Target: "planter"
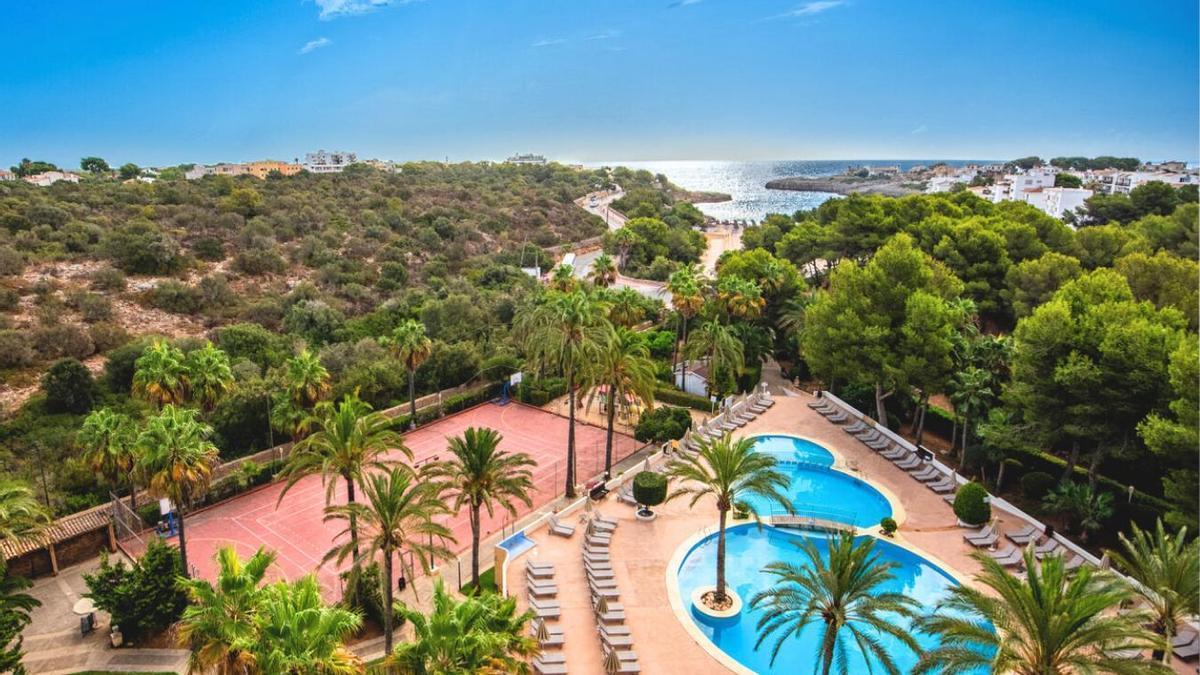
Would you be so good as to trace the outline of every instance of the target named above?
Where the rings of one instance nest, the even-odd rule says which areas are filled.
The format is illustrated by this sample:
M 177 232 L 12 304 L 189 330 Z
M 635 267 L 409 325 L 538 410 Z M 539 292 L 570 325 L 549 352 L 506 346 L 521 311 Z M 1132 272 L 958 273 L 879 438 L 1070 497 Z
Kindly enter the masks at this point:
M 692 592 L 691 599 L 693 608 L 704 617 L 719 620 L 733 618 L 741 612 L 743 604 L 739 595 L 730 587 L 726 586 L 726 595 L 732 602 L 728 608 L 717 610 L 710 608 L 701 599 L 707 594 L 715 591 L 715 586 L 699 586 Z
M 655 520 L 657 517 L 656 513 L 648 509 L 642 509 L 640 508 L 635 511 L 635 516 L 639 521 L 648 522 Z

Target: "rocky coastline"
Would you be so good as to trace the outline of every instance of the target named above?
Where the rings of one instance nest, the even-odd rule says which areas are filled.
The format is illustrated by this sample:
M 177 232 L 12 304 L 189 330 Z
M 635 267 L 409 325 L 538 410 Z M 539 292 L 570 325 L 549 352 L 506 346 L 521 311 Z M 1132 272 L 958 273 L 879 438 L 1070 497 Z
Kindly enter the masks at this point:
M 897 197 L 921 192 L 910 182 L 895 180 L 873 180 L 857 178 L 844 178 L 835 176 L 826 178 L 791 177 L 772 180 L 765 184 L 768 189 L 814 192 L 824 192 L 842 195 L 855 194 L 873 194 Z

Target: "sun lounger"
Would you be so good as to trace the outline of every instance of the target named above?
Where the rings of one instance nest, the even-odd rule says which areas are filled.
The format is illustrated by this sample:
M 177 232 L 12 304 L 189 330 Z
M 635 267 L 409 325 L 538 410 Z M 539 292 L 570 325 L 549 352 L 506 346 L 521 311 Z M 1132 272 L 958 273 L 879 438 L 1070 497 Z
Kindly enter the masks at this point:
M 989 547 L 993 545 L 998 541 L 998 537 L 995 532 L 993 527 L 989 525 L 976 533 L 968 533 L 963 536 L 964 540 L 973 546 L 978 548 Z
M 914 470 L 908 472 L 913 479 L 921 482 L 934 481 L 938 480 L 944 475 L 935 466 L 927 466 L 919 470 Z
M 550 516 L 548 520 L 548 527 L 551 534 L 568 538 L 572 537 L 576 527 L 562 523 L 554 516 Z
M 526 570 L 527 576 L 536 579 L 553 579 L 555 573 L 553 568 L 531 567 L 527 566 Z
M 879 454 L 887 459 L 895 461 L 904 457 L 909 456 L 916 457 L 915 453 L 909 453 L 904 447 L 897 446 L 890 450 L 882 450 Z
M 614 587 L 608 588 L 600 588 L 589 586 L 589 591 L 595 596 L 604 598 L 607 600 L 614 601 L 619 600 L 620 593 L 618 589 Z
M 864 430 L 868 427 L 862 420 L 858 420 L 853 423 L 843 428 L 843 431 L 852 435 Z
M 590 586 L 598 588 L 616 588 L 617 586 L 615 579 L 609 578 L 608 579 L 589 576 L 588 581 Z
M 964 533 L 963 536 L 964 540 L 969 541 L 983 539 L 993 535 L 996 533 L 994 524 L 989 523 L 981 528 Z
M 827 416 L 828 420 L 836 424 L 840 424 L 850 418 L 845 412 L 840 411 L 831 415 Z
M 835 409 L 833 405 L 822 399 L 817 399 L 807 404 L 809 408 L 819 411 Z
M 606 636 L 626 636 L 631 635 L 629 627 L 621 624 L 614 624 L 610 625 L 602 625 L 597 628 L 602 638 Z
M 1083 566 L 1086 561 L 1082 556 L 1076 555 L 1065 563 L 1064 564 L 1064 568 L 1068 571 L 1073 571 Z
M 1049 538 L 1044 542 L 1034 547 L 1034 555 L 1040 560 L 1046 556 L 1059 550 L 1060 546 L 1059 542 L 1053 538 Z
M 957 487 L 957 483 L 951 477 L 946 477 L 945 479 L 939 482 L 931 482 L 926 485 L 933 491 L 938 494 L 945 494 L 949 492 L 953 492 Z
M 922 463 L 919 457 L 914 454 L 909 454 L 909 455 L 895 462 L 895 466 L 903 470 L 910 470 L 921 466 Z
M 588 527 L 594 531 L 603 534 L 610 534 L 614 532 L 616 528 L 616 524 L 600 520 L 593 516 L 589 521 Z
M 565 639 L 563 631 L 559 628 L 547 624 L 546 628 L 548 633 L 547 639 L 539 643 L 542 649 L 555 648 L 561 648 L 565 643 Z M 530 624 L 531 633 L 536 637 L 538 631 L 536 623 L 532 622 Z
M 606 553 L 584 553 L 583 558 L 585 563 L 611 563 L 610 556 Z
M 601 542 L 605 544 L 611 543 L 612 533 L 611 531 L 601 531 L 598 529 L 589 526 L 586 531 L 586 540 Z
M 538 598 L 552 599 L 556 597 L 558 590 L 556 584 L 544 585 L 527 583 L 527 591 L 531 597 Z
M 627 648 L 633 646 L 633 638 L 629 635 L 608 635 L 601 632 L 601 637 L 602 643 L 610 648 Z
M 723 420 L 716 425 L 722 430 L 731 432 L 737 430 L 739 427 L 739 425 L 730 420 Z
M 881 436 L 881 437 L 873 441 L 865 443 L 868 447 L 877 452 L 883 452 L 892 447 L 893 441 L 885 436 Z
M 1196 635 L 1190 643 L 1186 643 L 1182 645 L 1173 647 L 1173 651 L 1174 655 L 1182 659 L 1189 659 L 1200 655 L 1200 635 Z
M 592 515 L 592 520 L 597 523 L 615 528 L 621 523 L 618 519 L 608 517 L 603 514 L 595 511 Z
M 554 619 L 559 618 L 561 614 L 561 610 L 557 605 L 552 607 L 543 607 L 537 606 L 531 601 L 530 605 L 534 612 L 536 617 L 543 619 Z
M 880 432 L 876 429 L 871 427 L 853 434 L 856 438 L 865 443 L 868 443 L 878 439 L 880 436 Z
M 1040 537 L 1041 532 L 1036 526 L 1028 524 L 1018 531 L 1006 533 L 1004 536 L 1015 544 L 1023 546 L 1028 544 Z
M 625 620 L 624 612 L 617 613 L 610 610 L 611 611 L 603 613 L 597 612 L 595 614 L 597 623 L 604 625 L 611 624 L 623 624 Z
M 561 609 L 560 605 L 557 600 L 549 599 L 531 599 L 529 603 L 532 608 L 537 609 Z
M 992 552 L 988 552 L 988 555 L 1001 565 L 1006 567 L 1019 565 L 1023 560 L 1022 551 L 1012 546 L 1005 549 Z
M 553 572 L 555 568 L 554 563 L 551 562 L 541 561 L 531 559 L 526 561 L 526 569 L 544 569 Z
M 565 664 L 551 663 L 545 663 L 535 658 L 532 664 L 534 671 L 537 675 L 567 675 L 568 673 Z
M 1178 648 L 1190 644 L 1195 641 L 1200 634 L 1193 630 L 1185 628 L 1181 630 L 1172 638 L 1171 643 L 1173 648 Z
M 566 660 L 565 656 L 561 653 L 555 653 L 551 654 L 541 654 L 536 658 L 544 664 L 565 664 Z
M 624 503 L 636 506 L 638 505 L 637 501 L 632 492 L 632 488 L 630 483 L 625 483 L 618 491 L 618 500 Z

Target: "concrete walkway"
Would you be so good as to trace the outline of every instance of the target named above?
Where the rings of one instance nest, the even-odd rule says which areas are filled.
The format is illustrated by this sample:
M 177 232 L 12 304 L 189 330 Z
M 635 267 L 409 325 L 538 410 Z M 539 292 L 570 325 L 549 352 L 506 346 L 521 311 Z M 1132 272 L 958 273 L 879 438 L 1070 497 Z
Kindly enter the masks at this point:
M 64 675 L 89 670 L 102 670 L 126 672 L 170 672 L 181 673 L 185 671 L 188 652 L 180 649 L 111 649 L 108 638 L 110 620 L 107 614 L 97 611 L 97 629 L 85 638 L 80 635 L 79 618 L 71 609 L 87 590 L 83 575 L 99 568 L 99 558 L 62 570 L 58 576 L 37 579 L 29 593 L 43 604 L 32 612 L 32 622 L 24 631 L 24 663 L 29 672 L 47 675 Z M 121 560 L 120 554 L 113 554 Z

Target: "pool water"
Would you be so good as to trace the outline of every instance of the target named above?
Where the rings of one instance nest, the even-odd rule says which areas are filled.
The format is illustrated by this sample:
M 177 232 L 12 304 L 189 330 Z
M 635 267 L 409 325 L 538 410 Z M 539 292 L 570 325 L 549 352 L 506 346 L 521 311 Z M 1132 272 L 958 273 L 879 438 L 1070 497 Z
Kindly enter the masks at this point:
M 514 559 L 520 555 L 536 546 L 536 542 L 525 535 L 524 531 L 520 531 L 497 544 L 509 552 L 509 560 Z
M 772 454 L 778 461 L 777 469 L 788 475 L 790 480 L 786 493 L 796 514 L 834 521 L 865 528 L 878 525 L 882 518 L 892 516 L 892 506 L 877 489 L 860 479 L 832 468 L 834 457 L 830 451 L 810 441 L 787 436 L 756 436 L 754 445 L 757 451 Z M 775 501 L 757 496 L 752 496 L 746 500 L 762 516 L 785 513 L 783 507 Z
M 756 625 L 763 612 L 750 607 L 750 600 L 756 593 L 773 587 L 776 577 L 762 573 L 761 569 L 771 561 L 783 561 L 798 565 L 807 565 L 807 557 L 799 546 L 806 537 L 827 555 L 828 541 L 823 535 L 809 533 L 801 534 L 770 527 L 745 524 L 727 529 L 726 571 L 728 583 L 740 596 L 745 604 L 741 614 L 730 619 L 716 620 L 698 614 L 690 606 L 692 591 L 700 586 L 711 586 L 715 581 L 716 533 L 705 537 L 686 554 L 677 573 L 680 596 L 687 603 L 691 621 L 721 650 L 749 669 L 764 674 L 812 672 L 821 630 L 819 624 L 810 624 L 798 634 L 786 638 L 773 667 L 770 662 L 775 636 L 769 637 L 758 650 L 753 649 L 758 637 Z M 917 614 L 927 614 L 956 582 L 948 574 L 919 556 L 891 543 L 876 539 L 875 549 L 881 560 L 898 564 L 892 571 L 894 579 L 880 588 L 881 592 L 899 592 L 917 601 L 925 609 Z M 902 643 L 889 635 L 876 634 L 902 672 L 910 672 L 918 658 Z M 847 643 L 848 673 L 864 673 L 868 671 L 865 659 L 850 638 Z M 936 638 L 916 632 L 914 636 L 923 649 L 936 646 Z M 896 618 L 898 622 L 909 624 L 907 620 Z

